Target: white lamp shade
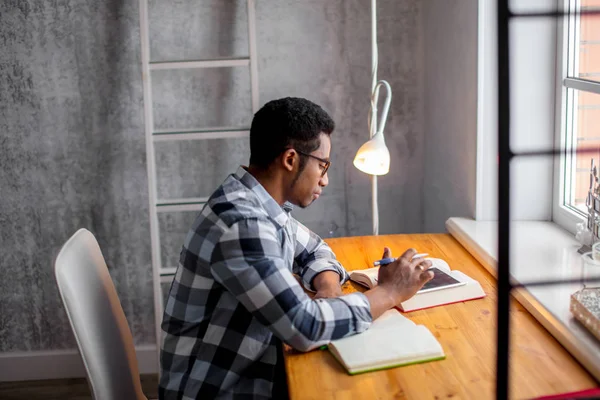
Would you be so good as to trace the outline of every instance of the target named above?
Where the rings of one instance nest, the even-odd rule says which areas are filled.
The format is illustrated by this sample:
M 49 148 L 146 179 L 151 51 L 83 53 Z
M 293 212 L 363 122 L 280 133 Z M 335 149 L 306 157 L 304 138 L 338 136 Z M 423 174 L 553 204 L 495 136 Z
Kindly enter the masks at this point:
M 382 133 L 378 133 L 359 148 L 353 162 L 354 166 L 361 171 L 373 175 L 384 175 L 389 172 L 390 162 L 390 156 L 389 151 L 385 144 Z

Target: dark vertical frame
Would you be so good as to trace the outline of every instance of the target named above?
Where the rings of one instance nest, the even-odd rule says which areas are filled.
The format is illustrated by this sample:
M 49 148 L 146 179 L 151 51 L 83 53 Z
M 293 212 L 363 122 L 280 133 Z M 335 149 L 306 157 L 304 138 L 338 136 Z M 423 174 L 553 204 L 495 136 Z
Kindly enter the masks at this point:
M 510 299 L 511 286 L 510 281 L 510 244 L 509 240 L 510 216 L 510 161 L 512 157 L 510 146 L 510 86 L 509 63 L 509 22 L 510 16 L 508 0 L 497 0 L 497 30 L 498 52 L 498 149 L 499 155 L 498 178 L 498 248 L 497 281 L 498 298 L 497 303 L 497 337 L 496 372 L 497 376 L 496 389 L 496 399 L 508 399 L 509 381 L 509 365 Z

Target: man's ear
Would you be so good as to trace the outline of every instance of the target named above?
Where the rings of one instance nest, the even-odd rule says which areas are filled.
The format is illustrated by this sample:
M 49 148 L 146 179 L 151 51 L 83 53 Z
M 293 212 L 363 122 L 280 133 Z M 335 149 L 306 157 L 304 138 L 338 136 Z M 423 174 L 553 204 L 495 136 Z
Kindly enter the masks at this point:
M 292 171 L 296 168 L 296 164 L 298 163 L 298 154 L 295 149 L 288 149 L 282 153 L 281 156 L 281 161 L 282 167 L 286 170 L 291 172 Z

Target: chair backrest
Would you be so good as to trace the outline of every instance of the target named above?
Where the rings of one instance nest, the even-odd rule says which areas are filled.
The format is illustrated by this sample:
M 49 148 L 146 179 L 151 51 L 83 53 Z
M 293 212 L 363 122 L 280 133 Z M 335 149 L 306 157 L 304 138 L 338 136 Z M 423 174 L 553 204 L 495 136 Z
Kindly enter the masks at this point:
M 146 399 L 142 391 L 132 335 L 97 241 L 91 232 L 81 228 L 64 245 L 56 258 L 54 266 L 55 276 L 60 294 L 78 346 L 86 371 L 88 382 L 94 398 L 98 400 L 135 400 Z

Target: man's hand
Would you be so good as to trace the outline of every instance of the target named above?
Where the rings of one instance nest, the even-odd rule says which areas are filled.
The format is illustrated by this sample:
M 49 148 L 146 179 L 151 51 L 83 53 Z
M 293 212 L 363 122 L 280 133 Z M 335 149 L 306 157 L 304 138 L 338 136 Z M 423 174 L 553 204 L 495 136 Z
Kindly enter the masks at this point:
M 420 258 L 413 258 L 417 253 L 415 249 L 409 249 L 398 259 L 392 263 L 380 267 L 378 275 L 378 285 L 365 293 L 369 301 L 373 319 L 378 318 L 382 313 L 391 308 L 410 298 L 427 282 L 433 278 L 433 272 L 427 270 L 432 266 L 431 261 Z M 390 249 L 386 247 L 384 250 L 383 258 L 391 258 L 392 256 Z
M 343 295 L 341 288 L 340 281 L 340 276 L 337 272 L 331 271 L 325 271 L 320 273 L 315 277 L 313 281 L 313 285 L 317 292 L 313 299 L 324 298 L 331 298 L 338 297 Z
M 380 267 L 378 277 L 378 285 L 388 291 L 391 296 L 395 299 L 395 305 L 396 305 L 414 296 L 419 289 L 426 283 L 433 278 L 433 273 L 427 270 L 432 266 L 431 261 L 420 257 L 413 258 L 417 251 L 414 249 L 409 249 L 397 260 L 389 264 Z M 384 258 L 388 258 L 392 257 L 389 247 L 384 249 Z

